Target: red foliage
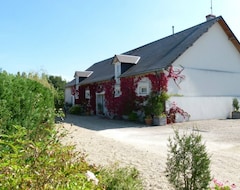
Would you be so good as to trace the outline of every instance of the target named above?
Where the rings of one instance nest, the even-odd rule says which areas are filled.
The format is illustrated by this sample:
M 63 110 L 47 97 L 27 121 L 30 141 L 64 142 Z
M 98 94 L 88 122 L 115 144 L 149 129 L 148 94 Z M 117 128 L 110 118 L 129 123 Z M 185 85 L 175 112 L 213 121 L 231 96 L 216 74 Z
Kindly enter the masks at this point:
M 172 78 L 177 86 L 178 86 L 179 89 L 180 87 L 179 85 L 184 78 L 185 80 L 185 76 L 183 75 L 181 75 L 181 74 L 184 69 L 182 66 L 182 69 L 176 69 L 174 70 L 173 66 L 170 66 L 167 71 L 168 71 L 167 79 L 168 78 Z
M 140 80 L 145 77 L 151 81 L 152 89 L 150 89 L 154 92 L 168 91 L 168 82 L 171 77 L 175 82 L 178 86 L 180 80 L 184 79 L 184 75 L 181 75 L 182 70 L 174 70 L 172 66 L 166 71 L 162 71 L 159 73 L 152 73 L 140 76 L 121 78 L 121 94 L 119 97 L 115 97 L 114 92 L 115 85 L 115 81 L 113 78 L 112 80 L 99 83 L 95 83 L 81 86 L 77 90 L 79 94 L 79 98 L 76 102 L 80 104 L 86 105 L 85 107 L 90 110 L 96 113 L 96 93 L 105 92 L 105 105 L 110 115 L 118 115 L 120 116 L 124 114 L 129 114 L 133 111 L 141 110 L 144 102 L 149 96 L 137 96 L 136 91 L 137 85 Z M 85 99 L 85 92 L 86 88 L 90 90 L 90 99 Z M 176 112 L 180 113 L 180 108 L 176 111 L 174 108 L 170 108 L 169 114 L 172 114 Z M 73 92 L 75 91 L 73 88 Z
M 182 109 L 177 106 L 175 102 L 173 102 L 171 108 L 169 110 L 167 119 L 167 123 L 175 123 L 176 121 L 176 114 L 180 114 L 183 118 L 188 120 L 190 116 L 189 114 Z

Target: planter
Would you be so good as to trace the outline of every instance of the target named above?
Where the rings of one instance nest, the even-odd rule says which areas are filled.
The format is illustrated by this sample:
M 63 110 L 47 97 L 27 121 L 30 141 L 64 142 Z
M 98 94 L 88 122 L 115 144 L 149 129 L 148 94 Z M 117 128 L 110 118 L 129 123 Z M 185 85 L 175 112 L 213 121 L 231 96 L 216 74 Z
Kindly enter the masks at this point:
M 151 126 L 152 124 L 152 120 L 153 122 L 152 118 L 145 118 L 145 121 L 146 125 Z
M 234 111 L 232 113 L 232 119 L 240 119 L 240 112 Z
M 153 120 L 153 124 L 156 126 L 160 126 L 168 124 L 167 123 L 167 118 L 166 117 L 158 116 L 154 116 Z

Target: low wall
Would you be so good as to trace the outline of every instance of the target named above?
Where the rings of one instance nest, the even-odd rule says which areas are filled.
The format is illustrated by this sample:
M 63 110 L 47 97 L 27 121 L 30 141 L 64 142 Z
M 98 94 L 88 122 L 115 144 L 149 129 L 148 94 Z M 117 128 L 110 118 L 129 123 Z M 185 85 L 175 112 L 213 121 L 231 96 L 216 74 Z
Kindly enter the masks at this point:
M 231 118 L 231 113 L 233 109 L 232 104 L 233 98 L 235 97 L 171 97 L 168 103 L 167 104 L 167 110 L 173 101 L 174 102 L 175 102 L 178 106 L 191 115 L 191 116 L 189 120 L 196 120 L 217 119 L 224 119 Z M 177 122 L 181 122 L 181 118 L 178 117 Z

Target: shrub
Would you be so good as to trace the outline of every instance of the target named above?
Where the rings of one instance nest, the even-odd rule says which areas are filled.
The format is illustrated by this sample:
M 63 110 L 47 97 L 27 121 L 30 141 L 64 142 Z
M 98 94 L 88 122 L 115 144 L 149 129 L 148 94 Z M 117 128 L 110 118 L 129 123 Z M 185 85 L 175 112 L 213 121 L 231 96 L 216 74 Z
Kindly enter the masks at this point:
M 237 98 L 234 98 L 233 101 L 232 106 L 233 104 L 234 111 L 239 111 L 239 102 Z
M 139 173 L 135 168 L 127 167 L 121 168 L 117 166 L 113 166 L 112 168 L 105 168 L 100 171 L 100 173 L 102 177 L 102 182 L 105 189 L 106 190 L 142 190 L 143 188 L 142 183 L 139 177 Z
M 82 109 L 79 105 L 76 105 L 72 106 L 69 110 L 70 115 L 71 114 L 75 114 L 78 115 L 82 113 Z
M 128 115 L 128 119 L 131 121 L 137 121 L 138 120 L 138 116 L 136 112 L 132 112 Z
M 80 189 L 87 190 L 101 189 L 100 186 L 96 185 L 87 179 L 86 173 L 89 171 L 96 173 L 97 171 L 97 167 L 88 164 L 85 159 L 86 156 L 75 151 L 73 146 L 63 146 L 59 143 L 55 132 L 52 132 L 53 136 L 47 140 L 46 139 L 41 141 L 35 142 L 27 138 L 28 132 L 26 128 L 18 126 L 15 126 L 16 132 L 8 135 L 1 135 L 0 142 L 0 189 Z
M 15 76 L 13 75 L 9 75 L 6 72 L 0 73 L 0 118 L 0 122 L 1 130 L 4 134 L 8 134 L 11 130 L 15 130 L 14 125 L 19 125 L 23 127 L 27 128 L 29 133 L 32 133 L 32 138 L 37 138 L 41 138 L 47 134 L 44 134 L 40 137 L 41 131 L 46 132 L 46 131 L 42 129 L 53 127 L 54 117 L 54 99 L 52 89 L 47 87 L 35 80 L 30 79 L 19 75 Z
M 111 173 L 100 172 L 99 168 L 86 162 L 86 155 L 80 153 L 75 151 L 73 146 L 64 146 L 60 143 L 59 134 L 55 131 L 54 122 L 54 100 L 52 90 L 44 80 L 42 84 L 36 76 L 31 75 L 31 79 L 27 78 L 26 75 L 22 76 L 19 75 L 15 76 L 0 72 L 0 164 L 0 189 L 69 189 L 96 190 L 107 189 L 120 189 L 117 187 L 125 187 L 121 189 L 134 189 L 140 183 L 137 177 L 138 172 L 134 169 L 130 170 L 125 169 L 107 170 Z M 100 183 L 96 183 L 97 179 L 101 179 Z M 102 178 L 102 174 L 107 175 Z M 94 179 L 97 178 L 95 182 Z
M 206 151 L 205 144 L 201 144 L 202 136 L 193 132 L 190 134 L 183 134 L 181 137 L 176 129 L 173 139 L 169 138 L 167 162 L 166 165 L 166 171 L 167 177 L 170 183 L 178 190 L 187 190 L 204 189 L 208 189 L 208 185 L 211 179 L 210 174 L 210 160 Z

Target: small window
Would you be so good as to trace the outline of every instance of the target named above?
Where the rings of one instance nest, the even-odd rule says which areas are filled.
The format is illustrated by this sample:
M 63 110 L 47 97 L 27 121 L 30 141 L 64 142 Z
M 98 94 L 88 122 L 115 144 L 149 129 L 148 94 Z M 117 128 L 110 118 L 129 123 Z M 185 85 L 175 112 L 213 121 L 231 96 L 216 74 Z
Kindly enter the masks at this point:
M 85 97 L 86 99 L 90 99 L 90 90 L 85 90 Z
M 139 95 L 148 95 L 148 90 L 147 86 L 139 86 Z
M 121 94 L 120 85 L 115 85 L 114 93 L 114 97 L 119 97 Z
M 142 80 L 138 82 L 138 85 L 136 89 L 136 92 L 138 96 L 146 96 L 150 94 L 151 84 L 148 78 L 145 77 L 141 79 Z

